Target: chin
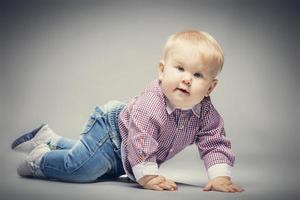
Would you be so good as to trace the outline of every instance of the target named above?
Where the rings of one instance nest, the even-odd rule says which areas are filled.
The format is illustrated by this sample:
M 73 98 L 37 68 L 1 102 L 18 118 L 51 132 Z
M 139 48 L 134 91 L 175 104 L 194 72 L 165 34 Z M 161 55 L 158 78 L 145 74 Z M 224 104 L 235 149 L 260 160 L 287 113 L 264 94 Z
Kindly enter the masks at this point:
M 180 107 L 180 109 L 185 110 L 191 109 L 195 106 L 184 106 Z
M 194 105 L 187 105 L 179 104 L 181 105 L 176 105 L 176 107 L 184 110 L 185 109 L 190 109 L 194 107 Z

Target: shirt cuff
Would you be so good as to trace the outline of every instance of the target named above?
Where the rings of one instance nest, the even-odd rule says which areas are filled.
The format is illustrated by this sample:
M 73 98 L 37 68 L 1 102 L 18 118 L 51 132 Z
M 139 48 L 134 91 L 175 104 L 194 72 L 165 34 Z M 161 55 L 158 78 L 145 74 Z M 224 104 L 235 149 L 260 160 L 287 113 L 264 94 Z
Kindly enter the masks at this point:
M 210 180 L 219 176 L 226 176 L 231 177 L 231 166 L 225 163 L 219 163 L 221 164 L 216 164 L 208 168 L 207 173 L 208 173 L 208 177 Z
M 153 162 L 143 162 L 139 164 L 138 164 L 133 167 L 132 168 L 133 173 L 136 180 L 138 180 L 144 176 L 147 175 L 159 175 L 159 172 L 157 163 Z

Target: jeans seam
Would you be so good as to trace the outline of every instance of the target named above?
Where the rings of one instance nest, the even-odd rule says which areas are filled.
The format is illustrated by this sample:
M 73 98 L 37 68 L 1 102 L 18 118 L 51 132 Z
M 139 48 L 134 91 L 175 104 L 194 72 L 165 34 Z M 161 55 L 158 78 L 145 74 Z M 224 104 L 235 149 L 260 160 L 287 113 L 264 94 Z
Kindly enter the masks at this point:
M 109 138 L 107 134 L 106 137 L 103 138 L 98 142 L 97 147 L 95 150 L 96 151 L 92 151 L 92 155 L 91 156 L 90 155 L 88 159 L 83 162 L 77 167 L 73 170 L 68 172 L 71 174 L 72 174 L 77 171 L 86 163 L 92 158 L 96 155 L 96 153 L 101 147 Z M 62 171 L 58 168 L 50 166 L 51 167 L 47 166 L 47 168 L 61 172 Z M 112 167 L 111 164 L 110 164 L 108 159 L 107 156 L 104 156 L 107 161 L 108 161 L 109 165 L 109 169 L 113 168 Z M 42 159 L 44 160 L 40 163 L 43 165 L 44 165 L 45 162 L 44 161 L 46 159 Z M 102 143 L 100 146 L 99 143 L 100 143 L 102 142 Z
M 97 144 L 97 149 L 96 147 L 95 151 L 92 151 L 92 155 L 90 156 L 89 157 L 89 158 L 82 163 L 81 164 L 81 165 L 69 173 L 73 173 L 77 171 L 81 168 L 82 168 L 82 166 L 86 163 L 92 158 L 96 155 L 96 153 L 109 138 L 107 134 L 106 136 L 101 139 Z M 109 167 L 111 168 L 111 163 Z M 106 159 L 108 162 L 107 156 Z

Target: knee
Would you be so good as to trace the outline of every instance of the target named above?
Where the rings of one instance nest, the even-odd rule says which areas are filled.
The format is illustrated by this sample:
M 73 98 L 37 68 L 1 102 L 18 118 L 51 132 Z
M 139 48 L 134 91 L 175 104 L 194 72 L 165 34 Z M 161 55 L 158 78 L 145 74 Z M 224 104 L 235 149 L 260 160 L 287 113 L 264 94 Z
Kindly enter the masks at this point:
M 102 176 L 107 173 L 107 169 L 104 167 L 100 168 L 95 166 L 95 168 L 86 166 L 82 166 L 82 167 L 76 169 L 72 168 L 69 168 L 66 170 L 68 179 L 73 182 L 83 183 L 87 183 L 94 182 Z

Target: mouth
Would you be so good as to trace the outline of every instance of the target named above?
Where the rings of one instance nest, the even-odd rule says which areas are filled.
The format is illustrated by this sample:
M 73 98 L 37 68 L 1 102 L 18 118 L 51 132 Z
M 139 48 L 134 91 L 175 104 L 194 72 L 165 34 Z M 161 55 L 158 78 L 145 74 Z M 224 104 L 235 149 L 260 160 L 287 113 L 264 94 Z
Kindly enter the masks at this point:
M 189 91 L 182 88 L 177 88 L 174 90 L 179 91 L 182 93 L 187 94 L 185 95 L 190 95 L 190 92 Z

